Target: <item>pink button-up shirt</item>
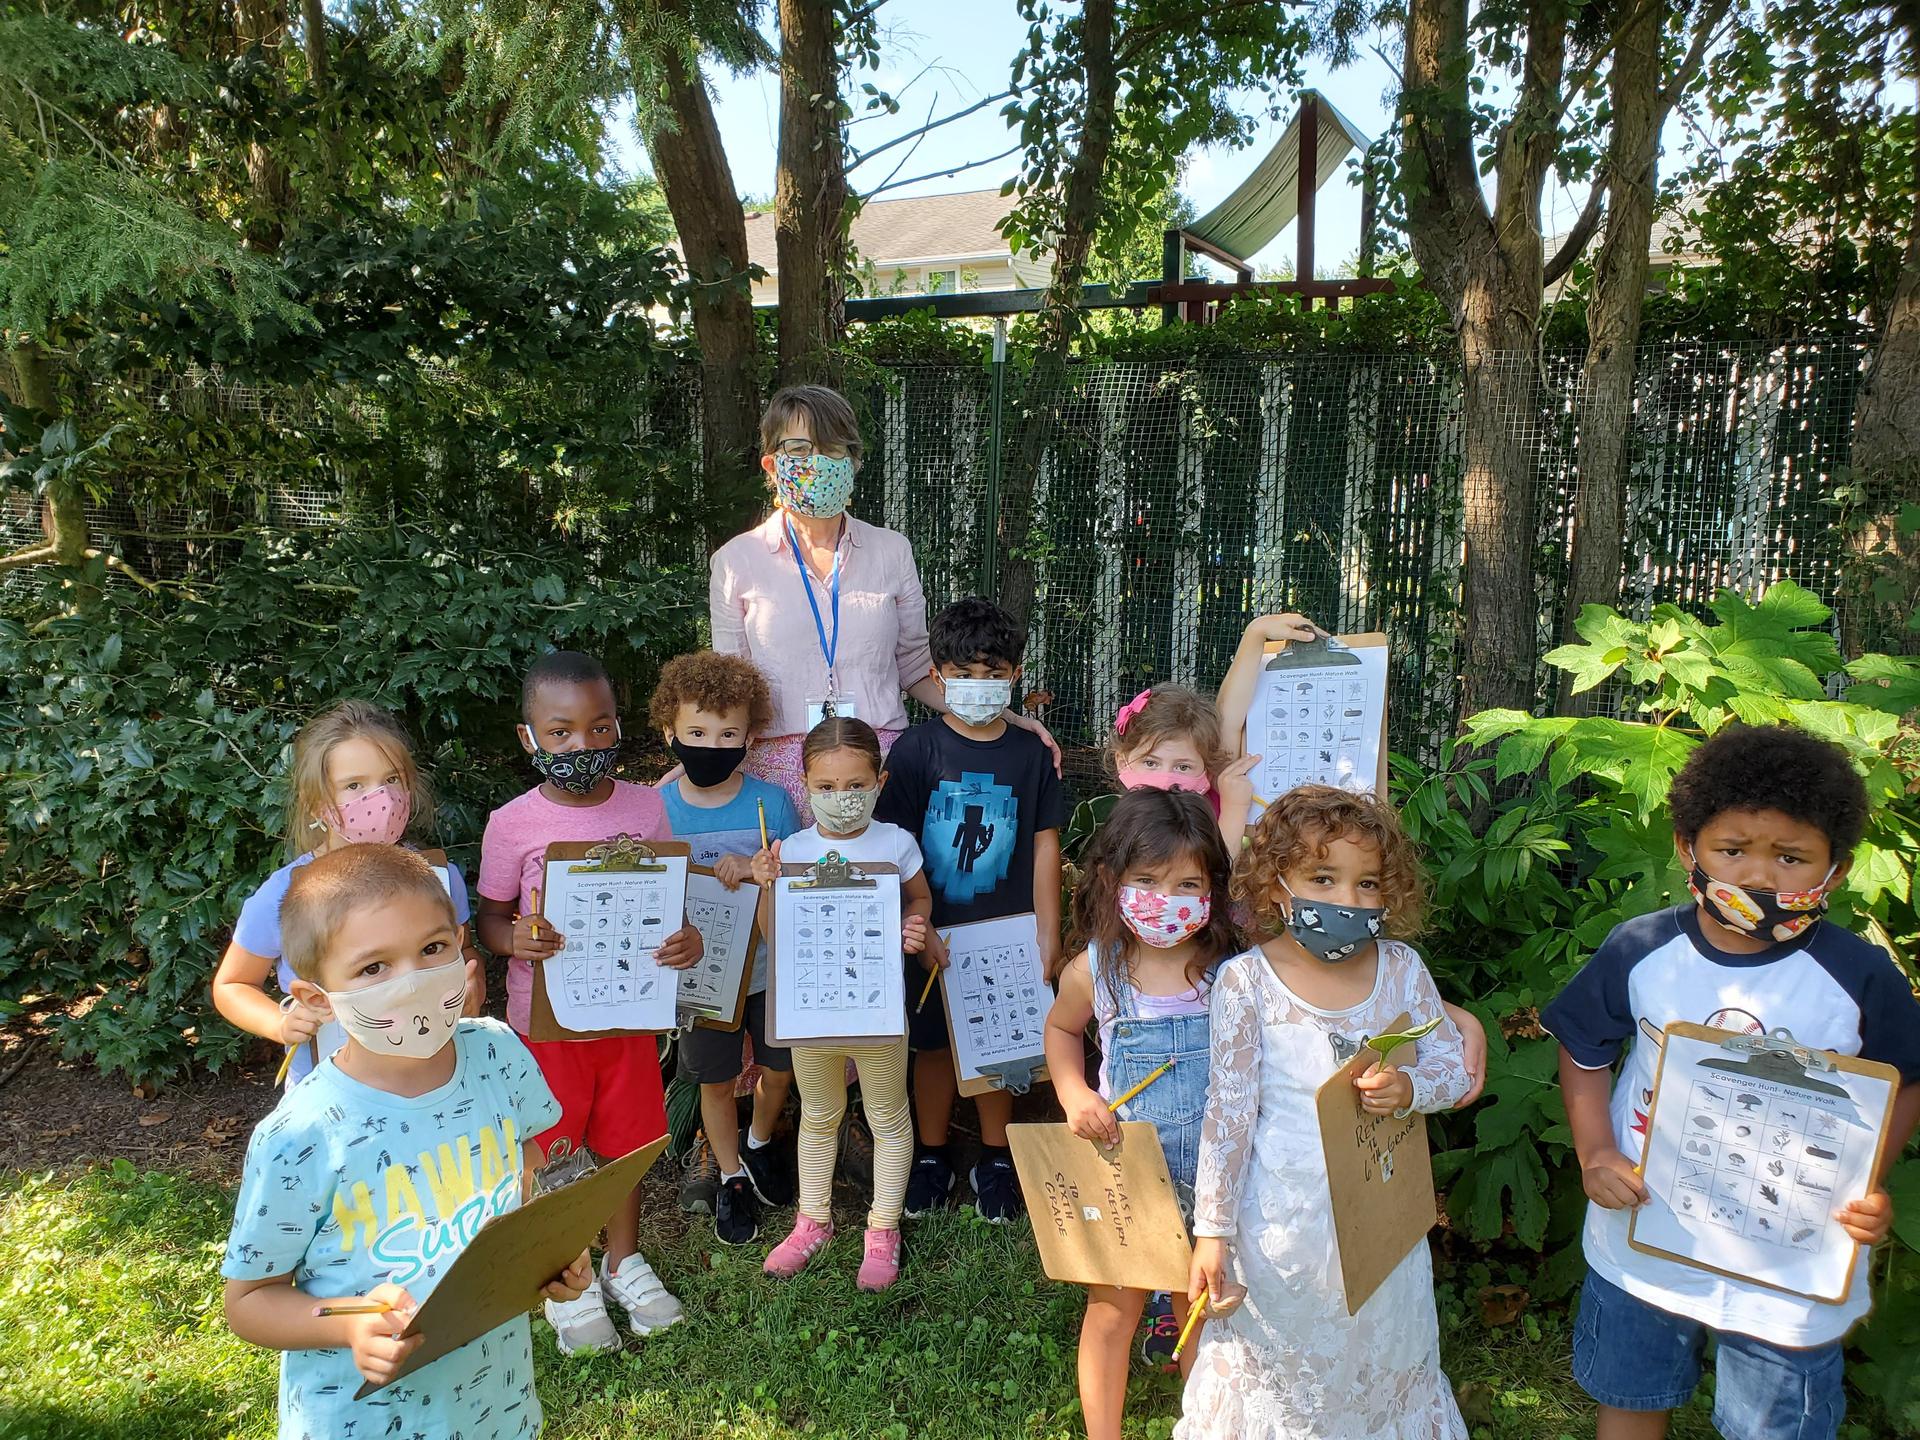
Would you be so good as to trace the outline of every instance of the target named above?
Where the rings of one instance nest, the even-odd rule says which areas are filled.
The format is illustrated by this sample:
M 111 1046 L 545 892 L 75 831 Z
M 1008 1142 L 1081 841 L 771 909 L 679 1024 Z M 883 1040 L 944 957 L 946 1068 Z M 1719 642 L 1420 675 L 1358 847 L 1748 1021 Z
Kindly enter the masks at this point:
M 761 670 L 772 691 L 774 717 L 768 737 L 806 733 L 808 700 L 826 695 L 828 669 L 804 581 L 788 543 L 781 513 L 777 510 L 763 524 L 728 541 L 712 556 L 709 594 L 713 649 L 747 658 Z M 835 669 L 840 690 L 854 699 L 858 717 L 878 729 L 902 729 L 908 724 L 901 691 L 930 673 L 925 597 L 908 540 L 898 533 L 848 516 L 840 548 L 840 617 Z M 813 596 L 829 639 L 834 631 L 829 585 L 813 578 Z

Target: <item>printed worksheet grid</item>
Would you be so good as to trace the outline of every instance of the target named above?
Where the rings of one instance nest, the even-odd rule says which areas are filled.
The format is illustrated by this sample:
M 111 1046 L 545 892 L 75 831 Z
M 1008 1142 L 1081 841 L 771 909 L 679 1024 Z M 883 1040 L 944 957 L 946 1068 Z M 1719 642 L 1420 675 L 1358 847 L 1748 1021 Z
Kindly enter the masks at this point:
M 1040 1039 L 1046 1006 L 1041 997 L 1041 985 L 1033 979 L 1036 968 L 1032 952 L 1023 946 L 1003 945 L 984 951 L 962 953 L 959 958 L 960 1000 L 956 1022 L 964 1026 L 975 1051 L 986 1056 L 1023 1056 L 1034 1053 Z
M 1820 1248 L 1834 1201 L 1834 1188 L 1849 1137 L 1843 1121 L 1799 1096 L 1772 1086 L 1696 1081 L 1691 1088 L 1679 1161 L 1670 1199 L 1677 1213 L 1753 1240 L 1813 1253 Z
M 879 898 L 843 898 L 802 899 L 795 904 L 794 987 L 798 1009 L 805 1011 L 840 1011 L 866 1009 L 879 1004 L 886 992 L 887 947 L 884 926 L 885 908 Z
M 1263 760 L 1268 794 L 1276 795 L 1299 784 L 1316 783 L 1345 786 L 1369 773 L 1363 753 L 1366 685 L 1357 670 L 1345 675 L 1309 674 L 1281 677 L 1268 695 Z
M 569 1001 L 576 1006 L 614 1006 L 650 994 L 658 978 L 652 960 L 665 934 L 664 899 L 658 884 L 629 887 L 607 884 L 573 889 L 567 896 L 564 922 L 566 947 L 562 960 L 562 977 Z
M 701 932 L 706 955 L 692 976 L 681 985 L 681 1000 L 692 1005 L 716 1010 L 721 1002 L 720 985 L 728 958 L 734 947 L 735 911 L 711 900 L 690 897 L 687 906 L 687 921 Z

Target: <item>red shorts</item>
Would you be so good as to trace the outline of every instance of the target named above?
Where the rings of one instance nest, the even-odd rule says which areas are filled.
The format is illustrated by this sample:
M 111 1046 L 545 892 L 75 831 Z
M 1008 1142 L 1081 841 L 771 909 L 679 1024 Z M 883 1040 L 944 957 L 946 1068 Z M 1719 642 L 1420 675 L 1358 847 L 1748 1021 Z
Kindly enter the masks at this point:
M 648 1034 L 573 1041 L 526 1041 L 563 1112 L 558 1123 L 535 1138 L 543 1155 L 550 1157 L 553 1143 L 564 1137 L 576 1151 L 584 1145 L 601 1158 L 619 1158 L 665 1134 L 668 1126 L 656 1038 Z

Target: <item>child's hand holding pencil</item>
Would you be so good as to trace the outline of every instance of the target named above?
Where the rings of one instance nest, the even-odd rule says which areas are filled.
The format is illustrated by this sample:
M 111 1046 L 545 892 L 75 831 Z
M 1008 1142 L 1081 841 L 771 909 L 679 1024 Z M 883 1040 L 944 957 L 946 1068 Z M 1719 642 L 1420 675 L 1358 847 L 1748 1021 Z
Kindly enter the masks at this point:
M 542 914 L 540 892 L 536 887 L 529 897 L 531 902 L 525 911 L 515 917 L 513 928 L 513 954 L 515 958 L 531 961 L 544 960 L 560 952 L 564 947 L 563 940 Z
M 407 1357 L 422 1343 L 423 1336 L 399 1337 L 411 1322 L 418 1305 L 403 1287 L 383 1282 L 361 1298 L 324 1303 L 315 1308 L 315 1317 L 342 1316 L 343 1342 L 351 1352 L 356 1370 L 371 1384 L 383 1386 L 393 1381 Z

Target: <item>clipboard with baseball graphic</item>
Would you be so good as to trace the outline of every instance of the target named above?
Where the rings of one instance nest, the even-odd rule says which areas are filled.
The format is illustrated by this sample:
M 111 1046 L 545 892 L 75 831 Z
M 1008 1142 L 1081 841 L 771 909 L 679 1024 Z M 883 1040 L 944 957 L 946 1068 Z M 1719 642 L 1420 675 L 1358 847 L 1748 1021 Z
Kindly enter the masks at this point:
M 1833 1218 L 1835 1208 L 1870 1192 L 1885 1155 L 1898 1074 L 1894 1067 L 1801 1045 L 1785 1028 L 1755 1035 L 1676 1021 L 1664 1028 L 1641 1165 L 1649 1199 L 1632 1213 L 1627 1237 L 1633 1249 L 1828 1304 L 1848 1297 L 1862 1249 Z
M 684 926 L 690 847 L 679 841 L 646 841 L 624 834 L 599 843 L 566 842 L 549 845 L 545 851 L 541 915 L 562 937 L 564 949 L 534 966 L 529 1035 L 534 1040 L 577 1040 L 669 1031 L 677 1025 L 679 976 L 656 961 L 661 943 Z

